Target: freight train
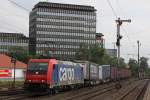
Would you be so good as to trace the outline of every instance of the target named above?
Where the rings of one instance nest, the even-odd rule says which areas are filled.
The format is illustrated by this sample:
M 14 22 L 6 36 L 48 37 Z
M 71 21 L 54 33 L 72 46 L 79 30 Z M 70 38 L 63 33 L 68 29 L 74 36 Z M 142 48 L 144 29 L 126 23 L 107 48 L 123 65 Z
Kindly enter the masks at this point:
M 31 59 L 28 64 L 25 80 L 24 87 L 28 90 L 35 90 L 40 89 L 40 90 L 57 91 L 64 90 L 62 89 L 78 88 L 83 86 L 100 84 L 100 83 L 118 80 L 118 79 L 122 79 L 127 78 L 131 76 L 131 74 L 130 70 L 123 68 L 124 69 L 121 68 L 119 69 L 115 67 L 110 67 L 110 65 L 99 65 L 94 63 L 90 63 L 87 61 L 77 61 L 73 62 L 67 61 L 62 61 L 54 59 Z

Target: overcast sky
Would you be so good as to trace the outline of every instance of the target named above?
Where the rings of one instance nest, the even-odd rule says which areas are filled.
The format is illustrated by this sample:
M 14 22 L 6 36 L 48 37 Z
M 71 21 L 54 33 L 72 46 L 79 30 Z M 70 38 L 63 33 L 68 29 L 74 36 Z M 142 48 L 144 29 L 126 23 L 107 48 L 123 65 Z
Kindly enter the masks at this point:
M 106 48 L 113 48 L 114 46 L 113 42 L 117 41 L 116 40 L 116 24 L 115 22 L 116 18 L 112 10 L 107 1 L 111 2 L 112 6 L 116 13 L 119 18 L 124 19 L 130 19 L 133 21 L 130 23 L 123 23 L 122 27 L 121 28 L 121 34 L 123 35 L 123 39 L 121 41 L 121 56 L 125 58 L 125 59 L 129 59 L 131 57 L 137 58 L 137 40 L 140 40 L 141 44 L 140 51 L 140 55 L 143 56 L 150 57 L 150 47 L 149 42 L 150 44 L 150 29 L 149 31 L 150 23 L 150 19 L 149 21 L 150 15 L 150 1 L 148 0 L 48 0 L 52 2 L 76 4 L 87 5 L 95 6 L 97 10 L 97 32 L 103 33 L 105 35 L 104 37 L 106 41 Z M 28 33 L 29 27 L 29 21 L 28 23 L 29 17 L 29 13 L 35 4 L 40 1 L 45 1 L 43 0 L 11 0 L 21 5 L 25 8 L 29 10 L 29 11 L 24 10 L 24 9 L 19 7 L 12 3 L 8 0 L 1 0 L 0 7 L 0 31 L 3 32 L 16 32 L 23 33 L 27 36 L 29 35 L 29 31 Z M 128 55 L 131 54 L 133 55 Z

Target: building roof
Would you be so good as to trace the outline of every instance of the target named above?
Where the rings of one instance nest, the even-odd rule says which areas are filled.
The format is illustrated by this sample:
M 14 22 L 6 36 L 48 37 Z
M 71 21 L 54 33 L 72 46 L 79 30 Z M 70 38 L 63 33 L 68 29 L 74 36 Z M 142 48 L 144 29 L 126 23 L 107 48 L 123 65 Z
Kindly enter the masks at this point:
M 24 39 L 28 40 L 28 36 L 27 38 L 24 34 L 20 33 L 10 33 L 0 32 L 0 38 L 11 38 Z
M 75 10 L 86 11 L 96 11 L 96 9 L 94 7 L 90 6 L 81 5 L 69 4 L 56 3 L 48 2 L 38 2 L 40 3 L 36 4 L 34 8 L 44 7 L 45 8 L 56 8 L 59 9 L 57 8 L 62 9 L 68 10 L 69 9 Z
M 105 36 L 101 33 L 96 33 L 96 36 L 99 37 Z
M 13 62 L 12 64 L 11 61 L 11 57 L 7 56 L 4 54 L 0 54 L 0 68 L 13 68 L 14 66 Z M 17 60 L 16 64 L 16 68 L 19 68 L 26 69 L 27 65 L 27 64 L 24 63 Z

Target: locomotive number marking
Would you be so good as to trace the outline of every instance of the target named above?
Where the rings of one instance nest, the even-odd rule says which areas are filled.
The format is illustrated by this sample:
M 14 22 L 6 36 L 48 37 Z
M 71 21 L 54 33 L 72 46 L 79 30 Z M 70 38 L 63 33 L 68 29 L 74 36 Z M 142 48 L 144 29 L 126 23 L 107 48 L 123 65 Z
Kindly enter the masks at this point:
M 72 68 L 60 68 L 59 73 L 59 77 L 60 81 L 70 81 L 74 80 L 74 69 Z

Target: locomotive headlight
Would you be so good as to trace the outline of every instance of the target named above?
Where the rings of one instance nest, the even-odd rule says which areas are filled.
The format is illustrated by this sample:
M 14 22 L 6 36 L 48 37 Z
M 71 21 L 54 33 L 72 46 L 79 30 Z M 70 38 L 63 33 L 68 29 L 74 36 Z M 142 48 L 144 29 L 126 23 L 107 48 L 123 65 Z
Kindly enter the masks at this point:
M 31 80 L 27 80 L 30 82 L 31 82 Z
M 45 80 L 42 80 L 42 82 L 45 82 Z

